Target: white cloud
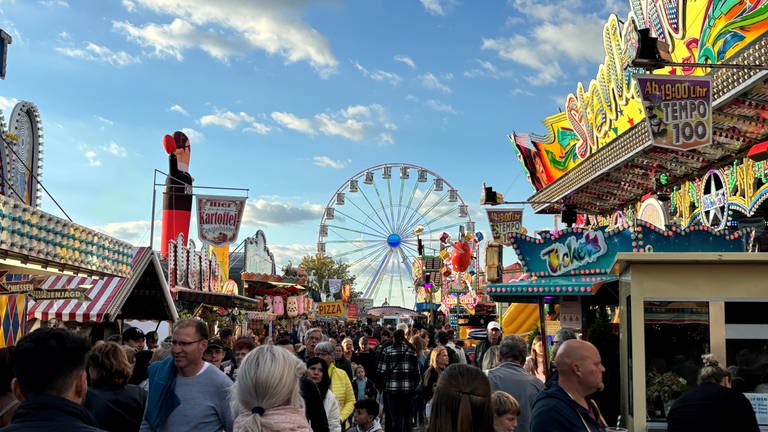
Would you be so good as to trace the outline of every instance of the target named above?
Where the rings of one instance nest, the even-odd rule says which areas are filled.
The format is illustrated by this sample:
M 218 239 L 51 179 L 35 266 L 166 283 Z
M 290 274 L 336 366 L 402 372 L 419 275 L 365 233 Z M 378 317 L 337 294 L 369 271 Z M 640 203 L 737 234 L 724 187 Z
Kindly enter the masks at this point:
M 100 122 L 110 126 L 114 125 L 114 122 L 111 120 L 101 116 L 97 115 L 94 117 Z
M 319 130 L 326 135 L 333 136 L 340 136 L 353 141 L 361 141 L 365 135 L 365 127 L 363 123 L 354 118 L 349 118 L 338 120 L 327 114 L 319 114 L 315 116 L 316 124 Z
M 376 81 L 382 81 L 389 82 L 393 86 L 397 86 L 403 79 L 397 74 L 380 70 L 369 71 L 357 61 L 352 61 L 353 65 L 360 71 L 363 76 L 370 78 Z
M 253 132 L 261 135 L 265 135 L 269 134 L 273 129 L 269 126 L 259 122 L 252 122 L 250 126 L 243 129 L 244 132 Z
M 320 133 L 329 136 L 338 136 L 352 141 L 359 142 L 369 139 L 376 140 L 380 143 L 393 143 L 392 134 L 381 135 L 382 131 L 393 131 L 397 129 L 396 125 L 390 121 L 385 109 L 379 103 L 366 106 L 360 105 L 350 106 L 344 109 L 333 112 L 318 113 L 311 119 L 298 117 L 294 114 L 285 112 L 274 112 L 270 115 L 274 121 L 287 128 L 309 135 L 316 135 Z M 378 139 L 385 136 L 385 140 Z
M 204 134 L 196 130 L 189 128 L 182 128 L 181 130 L 188 138 L 191 144 L 200 143 L 204 142 L 205 138 Z
M 11 113 L 13 108 L 16 104 L 20 102 L 20 100 L 16 98 L 7 98 L 3 96 L 0 96 L 0 108 L 7 118 L 9 117 Z
M 69 8 L 70 6 L 68 2 L 64 0 L 39 0 L 40 4 L 46 7 L 60 7 Z
M 514 29 L 528 28 L 527 34 L 483 38 L 481 49 L 494 51 L 499 58 L 528 67 L 533 71 L 525 79 L 530 83 L 536 85 L 551 84 L 565 78 L 563 63 L 568 62 L 567 69 L 573 69 L 573 65 L 600 64 L 605 58 L 602 35 L 605 19 L 605 13 L 609 11 L 620 13 L 618 9 L 609 9 L 617 6 L 616 0 L 605 0 L 601 2 L 585 2 L 569 0 L 557 0 L 543 4 L 535 0 L 511 0 L 511 4 L 518 14 L 511 22 L 520 18 L 527 23 L 536 23 L 531 26 L 510 26 Z
M 115 156 L 120 157 L 126 157 L 128 153 L 126 149 L 115 142 L 111 142 L 109 145 L 102 147 L 102 150 Z
M 287 63 L 308 62 L 321 76 L 326 77 L 336 71 L 338 62 L 331 50 L 328 38 L 301 20 L 308 2 L 288 2 L 280 0 L 266 0 L 255 2 L 236 0 L 218 0 L 214 2 L 207 0 L 133 0 L 126 3 L 131 7 L 140 5 L 157 13 L 175 17 L 170 25 L 149 24 L 137 26 L 127 22 L 117 23 L 117 28 L 125 32 L 133 40 L 144 46 L 154 49 L 157 54 L 172 55 L 177 58 L 183 58 L 183 50 L 199 48 L 219 59 L 224 59 L 235 53 L 240 53 L 248 48 L 262 50 L 269 54 L 283 57 Z M 206 32 L 200 31 L 202 27 L 211 28 Z
M 421 3 L 425 10 L 431 14 L 441 16 L 445 14 L 443 7 L 440 0 L 420 0 Z
M 59 47 L 55 50 L 69 57 L 98 62 L 108 63 L 117 66 L 123 66 L 138 63 L 139 59 L 123 51 L 115 52 L 108 48 L 88 41 L 84 49 L 65 47 Z
M 317 247 L 315 243 L 311 244 L 301 244 L 295 243 L 286 245 L 268 244 L 270 251 L 274 255 L 276 266 L 279 269 L 291 262 L 293 266 L 297 266 L 303 257 L 310 255 L 314 256 L 317 252 Z
M 328 168 L 339 169 L 346 167 L 350 162 L 351 164 L 351 159 L 343 160 L 334 160 L 329 157 L 325 156 L 315 156 L 313 158 L 314 164 L 320 167 L 324 167 Z
M 394 60 L 401 62 L 407 65 L 413 69 L 415 69 L 416 65 L 414 61 L 411 57 L 403 55 L 396 55 L 395 57 L 394 55 Z
M 394 139 L 391 134 L 384 132 L 378 134 L 377 138 L 380 143 L 385 144 L 394 144 Z
M 179 113 L 185 116 L 189 116 L 189 113 L 181 106 L 177 104 L 173 104 L 169 109 L 169 111 Z
M 446 85 L 441 82 L 439 78 L 430 72 L 422 75 L 419 78 L 422 85 L 426 88 L 430 89 L 434 89 L 442 92 L 448 94 L 452 93 L 452 90 Z
M 101 166 L 101 159 L 100 161 L 97 157 L 97 153 L 91 150 L 87 150 L 84 154 L 88 161 L 89 165 L 93 167 L 97 167 Z
M 58 39 L 61 41 L 69 41 L 71 40 L 71 36 L 68 32 L 64 31 L 63 31 L 58 34 Z
M 124 8 L 129 12 L 133 12 L 137 9 L 135 3 L 131 0 L 122 0 L 121 2 Z
M 450 113 L 451 114 L 456 114 L 456 112 L 451 105 L 440 102 L 433 99 L 430 99 L 425 102 L 426 106 L 434 111 Z
M 203 126 L 207 126 L 214 125 L 221 126 L 228 129 L 233 129 L 243 122 L 251 122 L 255 120 L 253 117 L 244 112 L 236 113 L 229 111 L 217 111 L 216 113 L 203 116 L 197 121 Z
M 505 77 L 509 77 L 513 76 L 513 72 L 499 70 L 497 66 L 490 62 L 484 60 L 476 59 L 476 61 L 479 66 L 468 71 L 464 72 L 464 76 L 471 78 L 484 77 L 488 77 L 497 79 Z
M 134 245 L 142 246 L 149 244 L 150 230 L 151 225 L 150 221 L 130 221 L 110 223 L 103 225 L 93 227 L 96 230 Z M 155 221 L 155 232 L 154 247 L 159 247 L 161 236 L 161 227 L 162 219 L 158 217 Z
M 291 113 L 283 112 L 272 112 L 271 117 L 273 120 L 282 126 L 308 135 L 312 135 L 316 134 L 312 124 L 311 120 L 299 117 Z
M 511 96 L 518 96 L 522 95 L 529 96 L 535 96 L 534 93 L 533 93 L 526 89 L 522 88 L 515 88 L 510 91 Z
M 246 208 L 243 217 L 243 224 L 257 226 L 267 225 L 268 226 L 273 226 L 310 221 L 319 221 L 323 212 L 323 206 L 319 204 L 304 203 L 299 205 L 290 204 L 285 200 L 278 197 L 270 197 L 270 201 L 263 199 L 249 199 L 246 204 Z
M 227 61 L 229 57 L 238 52 L 238 47 L 230 41 L 220 35 L 210 31 L 205 32 L 201 31 L 182 19 L 175 19 L 167 25 L 148 24 L 141 28 L 125 21 L 113 22 L 113 28 L 123 33 L 131 40 L 135 41 L 140 45 L 154 50 L 153 54 L 160 58 L 170 56 L 179 61 L 183 61 L 183 51 L 190 48 L 198 47 L 213 57 L 222 61 Z

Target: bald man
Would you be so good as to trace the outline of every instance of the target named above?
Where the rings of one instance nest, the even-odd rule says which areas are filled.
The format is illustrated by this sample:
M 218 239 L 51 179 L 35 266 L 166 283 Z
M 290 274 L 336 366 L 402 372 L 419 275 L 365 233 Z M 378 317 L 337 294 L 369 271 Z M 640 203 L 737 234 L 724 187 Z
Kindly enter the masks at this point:
M 605 369 L 602 364 L 600 354 L 594 345 L 584 340 L 568 340 L 561 345 L 555 359 L 559 376 L 559 380 L 543 391 L 534 403 L 531 427 L 531 432 L 547 432 L 551 431 L 566 432 L 575 431 L 582 432 L 587 431 L 600 432 L 605 430 L 606 424 L 596 404 L 589 396 L 594 393 L 603 389 L 603 373 Z

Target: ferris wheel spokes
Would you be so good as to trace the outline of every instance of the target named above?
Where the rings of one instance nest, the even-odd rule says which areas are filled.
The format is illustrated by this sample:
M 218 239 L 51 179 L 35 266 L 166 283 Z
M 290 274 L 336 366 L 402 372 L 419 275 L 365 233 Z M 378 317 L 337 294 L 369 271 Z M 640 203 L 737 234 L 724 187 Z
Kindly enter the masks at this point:
M 391 257 L 391 249 L 387 251 L 374 272 L 365 291 L 367 293 L 371 292 L 372 288 L 376 287 L 373 293 L 374 295 L 378 293 L 378 290 L 383 279 L 378 277 L 381 272 L 387 265 Z
M 386 232 L 387 230 L 386 226 L 384 225 L 383 224 L 383 220 L 382 222 L 381 220 L 382 224 L 380 224 L 374 219 L 370 217 L 368 217 L 372 222 L 376 224 L 376 226 Z M 357 205 L 354 201 L 351 200 L 347 202 L 349 202 L 360 211 L 362 215 L 367 215 L 367 212 Z M 375 214 L 375 209 L 374 212 Z
M 337 208 L 336 210 L 335 208 L 335 213 L 341 214 L 343 216 L 347 217 L 361 225 L 363 227 L 368 228 L 383 236 L 384 237 L 385 237 L 390 234 L 382 232 L 375 228 L 370 226 L 367 224 L 343 212 Z
M 421 208 L 432 193 L 434 189 L 434 185 L 431 185 L 430 187 L 424 195 L 417 205 L 409 215 L 407 219 L 404 224 L 401 224 L 401 229 L 410 226 L 412 221 L 414 217 L 420 215 Z
M 359 191 L 370 207 L 373 213 L 381 222 L 384 226 L 388 228 L 389 226 L 382 218 L 379 212 L 365 193 L 362 187 Z
M 387 220 L 389 226 L 391 231 L 394 227 L 393 222 L 389 217 L 389 215 L 385 209 L 385 205 L 381 197 L 378 187 L 375 182 L 373 184 L 374 190 L 381 206 L 381 210 Z

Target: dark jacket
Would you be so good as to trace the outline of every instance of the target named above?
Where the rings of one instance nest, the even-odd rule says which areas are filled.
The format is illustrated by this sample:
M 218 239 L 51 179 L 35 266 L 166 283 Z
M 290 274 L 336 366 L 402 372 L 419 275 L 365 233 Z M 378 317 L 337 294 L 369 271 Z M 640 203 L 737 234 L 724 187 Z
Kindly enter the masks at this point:
M 12 419 L 12 424 L 0 430 L 4 432 L 105 432 L 98 428 L 96 421 L 89 411 L 81 406 L 61 397 L 49 396 L 39 396 L 24 401 L 19 406 Z
M 305 415 L 312 428 L 313 432 L 329 432 L 328 422 L 321 394 L 316 384 L 306 377 L 302 376 L 300 380 L 300 393 L 305 403 Z
M 588 411 L 571 398 L 560 386 L 558 382 L 554 382 L 550 387 L 541 392 L 534 403 L 530 432 L 550 432 L 554 431 L 571 432 L 604 432 L 606 426 L 601 419 L 602 417 L 596 404 L 588 398 L 586 398 L 592 409 Z
M 334 363 L 336 367 L 344 371 L 347 375 L 350 381 L 351 382 L 354 378 L 351 362 L 343 357 L 335 360 Z
M 139 430 L 143 416 L 147 395 L 146 390 L 134 385 L 128 385 L 121 388 L 89 387 L 84 406 L 95 418 L 99 427 L 112 432 L 135 432 Z
M 725 431 L 758 432 L 759 428 L 753 408 L 749 401 L 742 393 L 715 383 L 704 383 L 686 393 L 675 401 L 667 416 L 668 432 L 709 431 Z
M 487 338 L 478 343 L 475 348 L 475 366 L 482 369 L 482 362 L 485 355 L 491 345 Z
M 371 379 L 365 378 L 364 397 L 370 399 L 377 399 L 378 391 L 375 386 Z M 355 395 L 356 400 L 360 400 L 358 392 L 358 383 L 359 381 L 356 377 L 352 382 L 352 388 Z

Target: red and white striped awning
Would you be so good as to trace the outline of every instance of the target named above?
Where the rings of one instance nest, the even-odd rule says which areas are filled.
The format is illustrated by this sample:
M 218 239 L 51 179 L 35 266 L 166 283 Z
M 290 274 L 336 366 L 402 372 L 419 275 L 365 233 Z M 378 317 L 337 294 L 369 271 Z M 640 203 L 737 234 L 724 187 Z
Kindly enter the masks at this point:
M 46 290 L 72 289 L 82 286 L 90 286 L 85 293 L 88 300 L 83 301 L 71 299 L 57 300 L 38 300 L 29 308 L 27 316 L 29 320 L 36 319 L 47 321 L 54 319 L 61 321 L 94 322 L 100 322 L 113 319 L 120 311 L 128 297 L 148 265 L 154 265 L 160 281 L 165 299 L 173 310 L 171 314 L 175 319 L 177 315 L 157 257 L 153 251 L 145 247 L 134 248 L 131 274 L 126 278 L 117 277 L 95 278 L 75 276 L 52 276 L 45 280 L 39 288 Z
M 28 310 L 28 319 L 36 318 L 46 322 L 52 319 L 63 321 L 94 322 L 102 322 L 115 300 L 120 289 L 125 284 L 126 278 L 110 277 L 96 280 L 88 277 L 66 276 L 55 276 L 47 279 L 40 288 L 45 290 L 66 289 L 73 289 L 83 285 L 92 285 L 85 293 L 89 301 L 81 301 L 72 299 L 62 300 L 45 300 L 35 301 L 34 305 Z

